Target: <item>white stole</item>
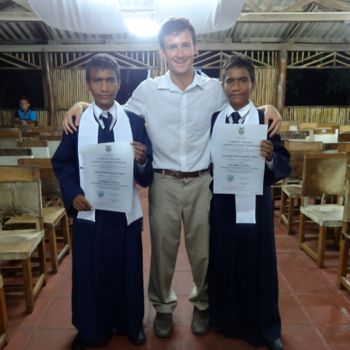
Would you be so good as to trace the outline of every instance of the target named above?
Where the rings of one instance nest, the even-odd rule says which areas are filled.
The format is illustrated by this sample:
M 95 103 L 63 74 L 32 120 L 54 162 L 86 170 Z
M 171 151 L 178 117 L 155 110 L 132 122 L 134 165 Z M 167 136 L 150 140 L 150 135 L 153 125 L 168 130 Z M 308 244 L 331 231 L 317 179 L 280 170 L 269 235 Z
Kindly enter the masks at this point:
M 256 196 L 254 195 L 251 196 L 235 195 L 236 217 L 236 223 L 256 223 Z M 227 105 L 218 115 L 213 127 L 211 138 L 220 138 L 220 134 L 216 130 L 215 126 L 219 124 L 226 124 L 226 116 L 228 116 L 234 111 L 231 105 Z M 259 124 L 259 116 L 258 111 L 252 102 L 250 100 L 249 105 L 249 111 L 244 120 L 244 124 Z M 247 107 L 245 105 L 244 109 Z M 215 162 L 214 165 L 215 168 Z
M 83 147 L 87 145 L 98 144 L 98 134 L 99 124 L 94 117 L 93 106 L 95 104 L 91 104 L 84 112 L 80 121 L 78 132 L 78 153 L 79 165 L 80 185 L 83 190 L 85 190 L 85 182 L 83 158 L 81 154 Z M 117 109 L 117 121 L 113 129 L 115 142 L 129 142 L 133 141 L 133 137 L 129 119 L 124 110 L 117 102 L 115 102 Z M 135 183 L 134 182 L 133 191 L 132 207 L 131 212 L 125 213 L 126 215 L 128 225 L 143 216 L 140 201 Z M 78 218 L 95 221 L 95 210 L 93 209 L 89 211 L 80 211 L 78 214 Z

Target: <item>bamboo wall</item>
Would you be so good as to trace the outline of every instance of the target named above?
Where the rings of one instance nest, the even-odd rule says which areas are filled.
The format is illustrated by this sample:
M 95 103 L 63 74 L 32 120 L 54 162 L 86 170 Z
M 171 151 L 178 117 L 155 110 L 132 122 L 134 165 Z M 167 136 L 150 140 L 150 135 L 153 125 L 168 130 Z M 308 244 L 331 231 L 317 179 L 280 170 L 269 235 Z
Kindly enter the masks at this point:
M 336 107 L 338 106 L 331 107 L 327 107 L 321 106 L 317 107 L 313 106 L 304 106 L 302 107 L 286 107 L 283 112 L 283 120 L 286 120 L 302 122 L 315 122 L 323 124 L 327 123 L 340 124 L 350 124 L 350 107 Z
M 257 67 L 255 70 L 256 86 L 254 90 L 253 89 L 252 99 L 255 105 L 259 106 L 267 104 L 271 104 L 276 106 L 277 89 L 278 77 L 278 68 L 263 68 Z
M 50 53 L 47 61 L 49 63 L 46 67 L 42 62 L 45 57 L 40 53 L 21 56 L 22 68 L 35 67 L 41 69 L 50 74 L 51 79 L 50 90 L 47 85 L 44 92 L 47 96 L 52 91 L 51 99 L 46 96 L 47 100 L 57 126 L 61 125 L 64 113 L 72 104 L 78 101 L 91 101 L 92 97 L 86 88 L 84 65 L 93 53 L 83 53 Z M 260 52 L 250 51 L 244 52 L 222 51 L 203 51 L 195 58 L 195 65 L 202 68 L 210 68 L 220 70 L 227 57 L 234 53 L 241 53 L 250 57 L 256 66 L 256 87 L 253 91 L 252 99 L 257 106 L 268 104 L 277 105 L 277 95 L 284 101 L 284 96 L 278 90 L 278 86 L 282 53 L 275 51 Z M 283 120 L 345 124 L 350 123 L 350 107 L 327 106 L 313 107 L 285 107 L 281 105 Z M 299 68 L 320 68 L 320 55 L 325 57 L 326 63 L 321 63 L 323 68 L 339 66 L 350 67 L 350 58 L 338 52 L 324 52 L 304 54 L 290 52 L 288 56 L 288 69 Z M 153 77 L 166 71 L 165 63 L 159 59 L 158 52 L 118 52 L 112 53 L 118 60 L 124 69 L 144 69 L 149 66 Z M 0 110 L 0 126 L 12 126 L 14 110 Z M 18 68 L 18 53 L 6 53 L 6 61 L 9 68 Z M 48 126 L 49 110 L 37 110 L 39 117 L 39 126 Z M 332 58 L 330 63 L 328 59 L 331 54 Z M 14 63 L 9 59 L 13 56 Z
M 69 107 L 73 104 L 78 101 L 91 101 L 92 99 L 91 93 L 88 90 L 85 79 L 85 69 L 54 69 L 51 71 L 53 87 L 55 106 L 57 110 L 70 108 Z

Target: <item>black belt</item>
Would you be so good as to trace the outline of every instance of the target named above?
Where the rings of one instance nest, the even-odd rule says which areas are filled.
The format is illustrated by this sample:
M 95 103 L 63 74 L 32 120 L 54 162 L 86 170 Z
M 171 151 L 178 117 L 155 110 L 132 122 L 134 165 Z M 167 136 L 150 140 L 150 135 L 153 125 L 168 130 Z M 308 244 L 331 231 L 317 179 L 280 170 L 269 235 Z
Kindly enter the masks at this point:
M 176 171 L 165 169 L 154 169 L 154 172 L 164 174 L 162 175 L 167 175 L 172 176 L 178 178 L 191 178 L 198 177 L 203 174 L 208 172 L 209 170 L 209 168 L 206 169 L 192 172 L 184 172 Z

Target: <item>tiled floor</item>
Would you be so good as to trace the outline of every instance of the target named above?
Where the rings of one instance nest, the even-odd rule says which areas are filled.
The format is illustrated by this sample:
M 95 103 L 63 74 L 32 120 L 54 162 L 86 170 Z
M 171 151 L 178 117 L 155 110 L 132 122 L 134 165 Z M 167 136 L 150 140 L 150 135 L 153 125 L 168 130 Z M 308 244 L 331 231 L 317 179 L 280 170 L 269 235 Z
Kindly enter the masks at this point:
M 287 235 L 284 227 L 276 215 L 276 240 L 279 266 L 280 306 L 283 325 L 282 336 L 286 350 L 341 350 L 350 349 L 350 295 L 336 287 L 336 261 L 331 261 L 325 269 L 319 269 L 303 252 L 298 249 L 296 237 Z M 70 321 L 71 257 L 67 256 L 59 268 L 59 273 L 49 276 L 48 284 L 41 292 L 32 314 L 26 316 L 24 303 L 20 301 L 8 301 L 10 340 L 5 350 L 67 350 L 76 332 Z M 191 273 L 183 246 L 181 246 L 174 279 L 174 288 L 179 297 L 179 303 L 174 315 L 175 330 L 171 339 L 161 340 L 153 335 L 152 324 L 155 312 L 145 297 L 146 306 L 144 324 L 147 337 L 147 344 L 138 347 L 131 345 L 126 337 L 115 335 L 105 349 L 127 349 L 202 350 L 236 350 L 253 349 L 242 341 L 227 339 L 213 332 L 200 338 L 191 334 L 190 327 L 192 308 L 186 297 L 192 286 Z M 150 249 L 147 219 L 143 235 L 144 247 L 144 264 L 145 290 L 147 290 L 149 269 Z M 143 194 L 143 202 L 147 203 Z

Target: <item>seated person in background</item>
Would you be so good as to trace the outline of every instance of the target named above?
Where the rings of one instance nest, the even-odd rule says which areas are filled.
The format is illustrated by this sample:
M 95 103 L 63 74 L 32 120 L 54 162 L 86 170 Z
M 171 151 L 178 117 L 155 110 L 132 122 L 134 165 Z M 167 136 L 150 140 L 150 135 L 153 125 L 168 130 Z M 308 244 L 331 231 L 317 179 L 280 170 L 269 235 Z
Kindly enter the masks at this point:
M 213 193 L 210 209 L 210 251 L 208 281 L 211 326 L 215 328 L 226 337 L 241 339 L 255 346 L 267 345 L 269 350 L 282 350 L 281 333 L 281 323 L 278 305 L 278 290 L 277 267 L 274 233 L 273 211 L 270 185 L 290 174 L 289 153 L 283 147 L 279 136 L 268 137 L 260 143 L 260 155 L 265 158 L 263 194 L 246 196 L 241 195 Z M 223 109 L 213 115 L 211 139 L 213 146 L 220 135 L 217 125 L 234 123 L 245 124 L 264 124 L 264 112 L 257 109 L 250 100 L 251 92 L 255 85 L 254 67 L 250 59 L 243 56 L 233 56 L 224 64 L 223 87 L 229 101 Z M 254 220 L 242 219 L 242 211 L 255 212 Z M 214 182 L 216 161 L 213 156 Z
M 38 118 L 37 114 L 34 110 L 30 109 L 30 102 L 28 98 L 24 96 L 20 97 L 19 102 L 20 108 L 16 110 L 14 117 L 15 121 L 15 125 L 20 125 L 29 126 L 27 125 L 37 126 L 37 122 Z

